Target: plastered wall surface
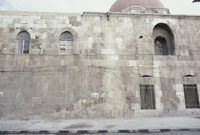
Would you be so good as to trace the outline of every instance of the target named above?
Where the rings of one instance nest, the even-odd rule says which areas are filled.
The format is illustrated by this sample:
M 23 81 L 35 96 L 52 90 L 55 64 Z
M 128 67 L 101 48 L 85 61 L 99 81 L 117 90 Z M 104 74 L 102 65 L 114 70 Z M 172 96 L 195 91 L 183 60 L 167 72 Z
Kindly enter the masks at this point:
M 86 12 L 82 14 L 54 13 L 16 12 L 10 12 L 0 11 L 0 90 L 3 94 L 0 98 L 0 119 L 30 119 L 63 118 L 69 119 L 76 118 L 131 118 L 141 116 L 200 116 L 199 108 L 195 109 L 186 109 L 184 96 L 177 96 L 176 92 L 184 93 L 183 84 L 197 84 L 198 96 L 200 98 L 200 59 L 199 55 L 200 47 L 200 16 L 169 15 L 151 14 L 111 13 L 108 18 L 106 13 L 90 13 Z M 163 23 L 169 26 L 173 34 L 175 50 L 173 55 L 154 55 L 154 44 L 153 29 L 158 23 Z M 140 91 L 140 85 L 154 85 L 156 109 L 146 110 L 141 110 Z M 60 44 L 59 39 L 61 34 L 66 31 L 71 32 L 74 37 L 73 54 L 59 54 Z M 17 40 L 17 35 L 22 31 L 27 31 L 31 37 L 29 54 L 16 54 Z M 191 75 L 191 77 L 183 77 L 186 75 Z M 34 37 L 39 36 L 38 40 Z M 40 49 L 37 45 L 41 45 Z M 92 94 L 96 94 L 94 98 Z

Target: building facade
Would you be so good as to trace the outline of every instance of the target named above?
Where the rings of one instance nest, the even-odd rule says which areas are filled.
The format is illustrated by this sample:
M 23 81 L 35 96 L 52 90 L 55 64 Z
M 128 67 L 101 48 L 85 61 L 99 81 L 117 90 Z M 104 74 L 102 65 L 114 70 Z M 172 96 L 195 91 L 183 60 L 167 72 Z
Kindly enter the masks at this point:
M 200 108 L 199 104 L 200 90 L 200 58 L 199 54 L 200 48 L 200 16 L 175 15 L 171 15 L 168 9 L 161 7 L 153 7 L 137 6 L 131 5 L 122 10 L 111 11 L 106 13 L 86 12 L 82 14 L 62 13 L 18 12 L 0 11 L 0 119 L 7 119 L 68 118 L 131 118 L 139 116 L 200 116 Z

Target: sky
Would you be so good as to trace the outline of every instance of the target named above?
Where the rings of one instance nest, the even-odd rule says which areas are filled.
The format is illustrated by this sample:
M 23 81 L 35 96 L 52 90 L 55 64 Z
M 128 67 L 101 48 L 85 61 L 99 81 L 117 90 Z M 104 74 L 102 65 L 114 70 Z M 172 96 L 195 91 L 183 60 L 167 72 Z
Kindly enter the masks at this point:
M 109 11 L 109 10 L 112 5 L 116 0 L 0 0 L 0 10 L 11 11 L 22 11 L 51 12 L 69 12 L 80 13 L 89 11 L 92 12 L 105 12 Z M 200 15 L 200 2 L 196 3 L 192 3 L 193 0 L 160 0 L 163 4 L 164 6 L 170 10 L 171 14 L 177 14 L 196 15 Z

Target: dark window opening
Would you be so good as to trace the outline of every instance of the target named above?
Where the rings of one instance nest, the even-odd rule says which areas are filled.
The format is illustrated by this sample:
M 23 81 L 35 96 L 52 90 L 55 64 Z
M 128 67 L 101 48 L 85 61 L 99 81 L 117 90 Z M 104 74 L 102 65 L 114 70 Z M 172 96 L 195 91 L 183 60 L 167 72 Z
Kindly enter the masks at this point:
M 69 32 L 65 32 L 61 34 L 60 41 L 60 54 L 72 54 L 73 52 L 73 44 L 74 40 L 73 35 Z
M 167 42 L 165 38 L 161 37 L 157 37 L 155 40 L 155 54 L 158 55 L 167 55 Z
M 149 75 L 148 75 L 144 75 L 141 77 L 153 77 Z
M 199 103 L 199 101 L 197 89 L 197 85 L 195 84 L 191 84 L 187 85 L 189 84 L 185 85 L 187 84 L 183 85 L 184 86 L 184 90 L 185 100 L 186 108 L 200 108 Z
M 24 31 L 20 33 L 17 38 L 17 53 L 20 54 L 29 54 L 30 41 L 30 37 L 29 33 L 28 33 Z
M 183 77 L 194 77 L 194 75 L 186 75 Z
M 157 55 L 174 55 L 175 53 L 175 44 L 174 35 L 171 28 L 166 24 L 162 23 L 160 23 L 156 25 L 153 30 L 153 37 L 155 49 L 154 50 L 154 54 Z
M 155 109 L 155 98 L 154 89 L 154 85 L 140 85 L 140 97 L 141 105 L 141 109 Z

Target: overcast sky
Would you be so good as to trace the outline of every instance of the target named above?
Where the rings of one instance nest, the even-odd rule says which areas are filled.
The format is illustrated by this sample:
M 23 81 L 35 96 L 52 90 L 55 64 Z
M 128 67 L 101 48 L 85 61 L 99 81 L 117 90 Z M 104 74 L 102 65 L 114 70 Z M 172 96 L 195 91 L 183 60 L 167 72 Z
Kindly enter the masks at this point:
M 0 10 L 13 11 L 28 11 L 47 12 L 76 12 L 74 13 L 88 11 L 103 12 L 107 12 L 112 5 L 116 0 L 0 0 Z M 160 0 L 166 8 L 170 9 L 171 14 L 189 14 L 200 15 L 200 2 L 198 3 L 192 3 L 193 0 Z

